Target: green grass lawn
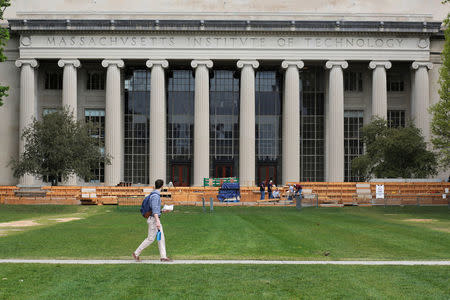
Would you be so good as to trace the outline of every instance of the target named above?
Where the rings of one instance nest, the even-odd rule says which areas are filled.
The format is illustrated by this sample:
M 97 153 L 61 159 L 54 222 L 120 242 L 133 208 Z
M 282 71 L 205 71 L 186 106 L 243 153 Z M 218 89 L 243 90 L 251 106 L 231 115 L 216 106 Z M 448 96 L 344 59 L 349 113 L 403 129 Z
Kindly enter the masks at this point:
M 383 207 L 306 208 L 299 212 L 294 208 L 280 207 L 217 207 L 213 213 L 203 213 L 200 207 L 175 207 L 175 212 L 164 215 L 162 219 L 165 230 L 168 254 L 175 259 L 239 259 L 330 260 L 411 259 L 450 259 L 450 223 L 448 207 Z M 146 236 L 147 226 L 136 207 L 119 210 L 115 207 L 57 206 L 0 206 L 0 222 L 16 220 L 33 219 L 44 225 L 39 226 L 18 228 L 22 231 L 11 231 L 0 237 L 0 258 L 130 258 L 131 253 Z M 157 245 L 152 245 L 143 252 L 143 259 L 158 258 Z M 50 220 L 60 217 L 79 217 L 83 219 L 65 223 L 58 223 Z
M 0 299 L 218 299 L 393 299 L 450 299 L 448 267 L 370 266 L 295 266 L 291 265 L 281 266 L 259 265 L 210 265 L 206 266 L 196 265 L 86 265 L 82 266 L 66 265 L 40 265 L 30 264 L 24 265 L 2 264 L 0 268 Z
M 120 265 L 52 265 L 30 264 L 0 264 L 0 299 L 261 299 L 450 299 L 450 270 L 449 266 L 347 266 L 325 265 L 152 265 L 142 264 Z M 319 260 L 424 259 L 450 259 L 450 220 L 448 207 L 307 208 L 298 213 L 295 208 L 279 207 L 217 207 L 213 213 L 203 213 L 200 207 L 175 207 L 175 212 L 163 216 L 162 220 L 166 234 L 168 254 L 175 259 L 268 259 Z M 0 223 L 13 221 L 32 220 L 41 225 L 17 228 L 0 227 L 0 258 L 60 258 L 131 259 L 131 253 L 145 237 L 147 229 L 145 221 L 140 215 L 137 206 L 119 210 L 115 207 L 55 206 L 2 206 L 0 208 Z M 157 245 L 152 245 L 143 252 L 143 259 L 158 259 Z M 81 218 L 67 223 L 57 223 L 58 218 Z

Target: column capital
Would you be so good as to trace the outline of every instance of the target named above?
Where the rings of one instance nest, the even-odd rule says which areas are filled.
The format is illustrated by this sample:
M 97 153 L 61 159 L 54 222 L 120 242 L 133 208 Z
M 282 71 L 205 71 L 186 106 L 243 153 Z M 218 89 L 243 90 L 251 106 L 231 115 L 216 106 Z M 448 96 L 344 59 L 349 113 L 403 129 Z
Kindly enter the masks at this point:
M 15 63 L 16 67 L 20 68 L 23 65 L 29 65 L 34 68 L 36 68 L 40 65 L 39 64 L 36 59 L 19 59 L 15 61 Z
M 378 67 L 384 67 L 386 69 L 390 69 L 392 67 L 392 63 L 389 61 L 380 61 L 372 60 L 374 61 L 370 61 L 369 66 L 370 69 L 374 69 Z
M 294 66 L 298 68 L 298 69 L 302 69 L 304 66 L 304 62 L 300 60 L 296 61 L 284 60 L 281 65 L 282 67 L 282 68 L 286 69 L 290 67 L 290 66 Z
M 156 65 L 160 65 L 162 68 L 166 68 L 170 65 L 169 64 L 167 60 L 147 60 L 146 62 L 146 66 L 149 68 L 151 68 Z
M 58 66 L 61 67 L 63 67 L 67 65 L 72 65 L 76 68 L 79 68 L 81 65 L 80 61 L 77 59 L 60 59 L 58 62 Z
M 114 59 L 104 59 L 102 62 L 102 66 L 106 68 L 110 65 L 115 65 L 119 68 L 123 68 L 124 66 L 124 61 L 119 59 L 118 60 Z
M 329 60 L 331 61 L 327 61 L 325 65 L 327 69 L 331 69 L 336 66 L 341 68 L 344 69 L 348 68 L 348 62 L 346 61 L 340 61 L 342 60 L 337 61 Z
M 192 60 L 191 63 L 191 67 L 195 69 L 196 68 L 201 65 L 205 65 L 207 68 L 211 68 L 213 67 L 213 63 L 212 60 Z
M 239 68 L 243 68 L 243 67 L 248 65 L 254 68 L 255 69 L 259 67 L 259 62 L 255 60 L 239 60 L 237 63 L 237 67 Z
M 427 70 L 431 70 L 433 66 L 434 65 L 430 62 L 426 61 L 414 61 L 411 66 L 413 67 L 411 68 L 416 70 L 420 68 L 421 67 L 425 67 L 429 69 Z

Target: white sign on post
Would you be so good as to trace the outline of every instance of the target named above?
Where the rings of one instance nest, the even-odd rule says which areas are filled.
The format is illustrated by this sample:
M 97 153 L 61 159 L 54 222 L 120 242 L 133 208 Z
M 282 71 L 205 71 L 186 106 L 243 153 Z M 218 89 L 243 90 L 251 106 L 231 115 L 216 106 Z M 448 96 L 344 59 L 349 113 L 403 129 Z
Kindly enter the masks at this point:
M 379 199 L 384 199 L 384 185 L 376 185 L 376 198 Z

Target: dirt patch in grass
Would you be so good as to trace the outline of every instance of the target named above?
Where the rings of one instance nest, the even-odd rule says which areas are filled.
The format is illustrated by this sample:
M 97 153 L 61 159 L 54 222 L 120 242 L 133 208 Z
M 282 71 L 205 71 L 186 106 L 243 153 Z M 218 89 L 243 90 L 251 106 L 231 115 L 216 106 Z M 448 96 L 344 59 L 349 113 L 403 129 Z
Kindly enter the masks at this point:
M 24 229 L 12 228 L 14 229 L 0 229 L 0 236 L 3 235 L 7 235 L 7 233 L 13 231 L 13 232 L 24 231 Z
M 25 227 L 36 226 L 41 225 L 33 220 L 23 220 L 21 221 L 16 221 L 0 223 L 0 227 Z
M 31 227 L 49 225 L 55 225 L 53 224 L 68 222 L 83 219 L 79 217 L 52 218 L 44 217 L 37 220 L 27 220 L 15 221 L 0 223 L 0 237 L 6 236 L 13 232 L 29 230 Z M 19 228 L 23 228 L 25 229 L 17 229 Z
M 431 219 L 406 219 L 405 221 L 415 222 L 430 223 L 435 221 L 437 220 Z
M 82 218 L 73 217 L 71 218 L 62 218 L 50 219 L 48 220 L 53 220 L 57 222 L 68 222 L 76 220 L 80 220 Z
M 431 229 L 438 231 L 449 233 L 450 233 L 450 228 L 435 227 L 431 227 Z
M 429 229 L 447 233 L 450 233 L 450 227 L 447 227 L 446 224 L 441 224 L 438 220 L 432 219 L 406 219 L 405 221 L 413 222 L 421 224 L 426 224 L 435 223 L 432 225 L 422 225 Z

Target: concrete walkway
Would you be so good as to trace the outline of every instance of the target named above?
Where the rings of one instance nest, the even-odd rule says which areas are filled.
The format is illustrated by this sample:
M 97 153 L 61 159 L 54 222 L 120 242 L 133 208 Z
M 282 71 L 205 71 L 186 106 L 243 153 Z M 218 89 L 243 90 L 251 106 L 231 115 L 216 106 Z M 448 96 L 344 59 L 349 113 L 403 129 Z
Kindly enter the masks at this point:
M 50 259 L 0 259 L 0 263 L 19 263 L 23 264 L 27 263 L 42 264 L 83 264 L 88 265 L 111 264 L 240 264 L 263 265 L 405 265 L 410 266 L 419 265 L 450 266 L 450 260 L 438 261 L 283 261 L 271 260 L 267 261 L 261 260 L 178 260 L 168 263 L 167 262 L 163 263 L 158 260 L 143 260 L 140 262 L 136 262 L 133 260 L 90 260 L 82 259 L 78 260 Z

